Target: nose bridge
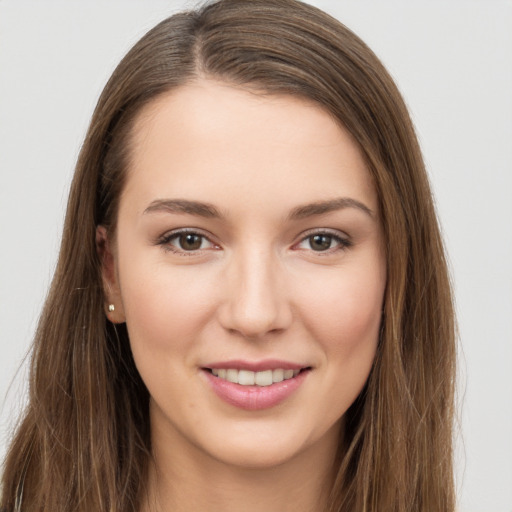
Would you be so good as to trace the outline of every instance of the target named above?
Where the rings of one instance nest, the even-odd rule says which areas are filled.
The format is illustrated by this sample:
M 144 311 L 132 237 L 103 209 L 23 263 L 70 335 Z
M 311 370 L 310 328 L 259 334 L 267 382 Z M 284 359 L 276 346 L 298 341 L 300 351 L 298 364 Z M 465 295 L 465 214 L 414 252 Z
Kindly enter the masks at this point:
M 228 306 L 224 321 L 224 326 L 231 331 L 237 331 L 245 337 L 252 338 L 261 337 L 270 332 L 284 329 L 289 323 L 291 316 L 285 295 L 283 271 L 277 257 L 269 246 L 252 243 L 243 248 L 234 255 L 228 270 Z

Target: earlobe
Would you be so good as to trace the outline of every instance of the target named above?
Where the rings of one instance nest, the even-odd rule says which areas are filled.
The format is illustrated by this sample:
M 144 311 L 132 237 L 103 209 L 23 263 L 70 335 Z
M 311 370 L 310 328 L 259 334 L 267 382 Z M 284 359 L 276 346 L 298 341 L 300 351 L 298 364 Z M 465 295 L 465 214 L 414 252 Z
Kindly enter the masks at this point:
M 99 225 L 96 229 L 96 249 L 100 262 L 101 267 L 102 283 L 104 295 L 104 310 L 107 317 L 112 323 L 121 323 L 125 322 L 124 308 L 123 307 L 116 269 L 115 256 L 113 248 L 105 226 Z

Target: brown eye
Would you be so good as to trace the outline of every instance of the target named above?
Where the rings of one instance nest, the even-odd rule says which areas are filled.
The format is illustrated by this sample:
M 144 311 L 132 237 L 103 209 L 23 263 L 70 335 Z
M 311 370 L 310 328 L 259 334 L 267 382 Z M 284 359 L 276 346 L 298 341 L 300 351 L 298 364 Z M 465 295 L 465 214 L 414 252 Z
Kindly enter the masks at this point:
M 201 249 L 203 242 L 204 237 L 200 235 L 193 233 L 183 233 L 177 237 L 177 241 L 180 249 L 187 251 L 192 251 Z
M 205 236 L 195 231 L 177 231 L 179 232 L 170 233 L 163 236 L 158 242 L 158 244 L 171 251 L 177 253 L 192 253 L 205 250 L 219 248 Z
M 304 237 L 294 248 L 297 249 L 311 251 L 318 253 L 327 253 L 329 254 L 349 248 L 352 244 L 348 237 L 342 236 L 342 233 L 339 234 L 328 231 L 318 231 Z
M 317 251 L 325 251 L 331 248 L 333 240 L 332 236 L 324 234 L 318 234 L 308 237 L 309 244 L 312 250 Z

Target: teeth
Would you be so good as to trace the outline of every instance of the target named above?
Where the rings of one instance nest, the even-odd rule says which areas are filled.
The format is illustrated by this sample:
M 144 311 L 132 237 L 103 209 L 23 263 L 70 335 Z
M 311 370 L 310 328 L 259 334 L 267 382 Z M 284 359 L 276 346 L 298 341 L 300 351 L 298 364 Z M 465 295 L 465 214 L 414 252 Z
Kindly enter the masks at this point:
M 282 369 L 268 370 L 257 372 L 247 370 L 227 369 L 217 369 L 213 368 L 211 371 L 213 375 L 233 383 L 248 386 L 256 385 L 261 386 L 268 386 L 297 376 L 300 372 L 300 370 L 284 370 Z
M 276 369 L 272 371 L 272 379 L 274 383 L 280 382 L 284 380 L 284 370 L 282 369 Z
M 234 369 L 228 369 L 226 375 L 226 380 L 233 383 L 238 383 L 238 374 L 239 374 L 238 370 Z
M 255 372 L 244 370 L 240 370 L 238 373 L 238 383 L 242 385 L 254 385 L 255 381 Z
M 255 375 L 255 383 L 259 386 L 268 386 L 272 384 L 273 382 L 273 374 L 272 370 L 268 370 L 266 371 L 256 372 Z

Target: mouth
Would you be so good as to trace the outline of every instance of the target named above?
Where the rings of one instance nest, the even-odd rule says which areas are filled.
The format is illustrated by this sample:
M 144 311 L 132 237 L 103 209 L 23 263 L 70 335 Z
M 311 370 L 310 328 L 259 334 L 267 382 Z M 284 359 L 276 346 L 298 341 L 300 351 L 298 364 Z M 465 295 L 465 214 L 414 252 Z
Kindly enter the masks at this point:
M 207 366 L 201 368 L 206 381 L 217 396 L 231 406 L 244 410 L 253 411 L 270 409 L 286 401 L 293 396 L 308 378 L 313 369 L 313 366 L 306 366 L 281 360 L 267 360 L 256 362 L 230 360 L 230 361 L 212 363 Z
M 301 373 L 312 369 L 310 367 L 290 369 L 281 368 L 269 369 L 258 371 L 253 371 L 245 369 L 227 368 L 205 368 L 205 370 L 217 378 L 234 384 L 238 384 L 242 386 L 252 386 L 267 387 L 296 377 Z

